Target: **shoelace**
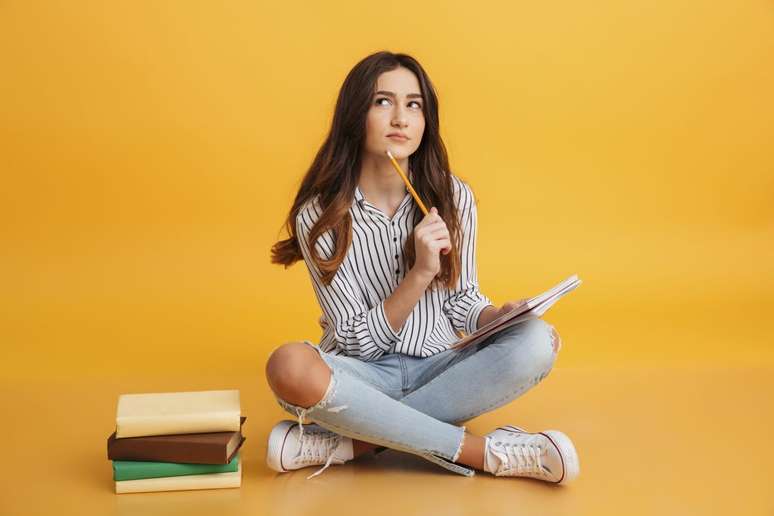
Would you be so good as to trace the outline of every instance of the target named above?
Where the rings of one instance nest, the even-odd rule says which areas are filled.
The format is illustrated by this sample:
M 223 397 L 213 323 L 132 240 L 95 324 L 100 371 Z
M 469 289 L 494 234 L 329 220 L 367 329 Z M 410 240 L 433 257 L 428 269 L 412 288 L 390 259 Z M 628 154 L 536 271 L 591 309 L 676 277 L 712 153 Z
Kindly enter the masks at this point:
M 501 463 L 498 467 L 497 474 L 500 475 L 514 470 L 519 474 L 526 473 L 544 476 L 545 472 L 543 468 L 541 459 L 542 451 L 539 445 L 528 444 L 524 443 L 511 443 L 498 441 L 498 445 L 505 451 L 506 456 L 503 457 L 494 450 L 495 454 L 501 459 Z
M 313 432 L 308 431 L 304 434 L 300 434 L 300 449 L 296 459 L 299 462 L 303 464 L 319 464 L 321 460 L 325 459 L 325 465 L 319 470 L 306 478 L 309 479 L 320 474 L 331 465 L 334 456 L 334 452 L 339 445 L 341 439 L 340 435 L 327 432 L 323 433 Z
M 308 409 L 302 408 L 297 411 L 298 420 L 299 428 L 299 440 L 302 440 L 304 434 L 303 421 L 304 418 Z

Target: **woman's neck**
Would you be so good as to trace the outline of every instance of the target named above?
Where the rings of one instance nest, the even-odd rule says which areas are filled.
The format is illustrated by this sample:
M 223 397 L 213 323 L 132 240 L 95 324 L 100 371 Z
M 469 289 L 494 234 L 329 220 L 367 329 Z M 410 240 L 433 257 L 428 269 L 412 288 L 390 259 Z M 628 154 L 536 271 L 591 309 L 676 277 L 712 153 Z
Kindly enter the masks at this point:
M 399 202 L 405 197 L 407 190 L 403 180 L 394 168 L 389 158 L 385 154 L 384 158 L 373 156 L 364 156 L 362 163 L 358 185 L 362 193 L 370 203 L 376 205 L 391 205 Z M 397 162 L 410 179 L 412 177 L 408 169 L 408 158 L 396 159 Z

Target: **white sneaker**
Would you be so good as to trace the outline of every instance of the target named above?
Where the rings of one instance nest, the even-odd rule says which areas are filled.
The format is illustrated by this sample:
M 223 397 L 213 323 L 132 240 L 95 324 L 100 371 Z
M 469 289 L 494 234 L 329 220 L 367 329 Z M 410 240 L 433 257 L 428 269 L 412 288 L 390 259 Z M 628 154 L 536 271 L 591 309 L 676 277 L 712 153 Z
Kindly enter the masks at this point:
M 520 428 L 512 426 L 503 426 L 486 435 L 484 470 L 498 476 L 521 476 L 534 478 L 559 484 L 567 484 L 579 475 L 579 463 L 577 453 L 571 440 L 563 432 L 552 430 L 536 433 L 530 433 Z
M 324 467 L 308 477 L 308 479 L 320 474 L 331 464 L 342 464 L 353 458 L 352 439 L 337 434 L 315 424 L 304 424 L 302 433 L 298 422 L 284 420 L 274 426 L 269 436 L 266 461 L 268 466 L 272 469 L 279 472 L 285 472 L 314 465 L 324 464 Z

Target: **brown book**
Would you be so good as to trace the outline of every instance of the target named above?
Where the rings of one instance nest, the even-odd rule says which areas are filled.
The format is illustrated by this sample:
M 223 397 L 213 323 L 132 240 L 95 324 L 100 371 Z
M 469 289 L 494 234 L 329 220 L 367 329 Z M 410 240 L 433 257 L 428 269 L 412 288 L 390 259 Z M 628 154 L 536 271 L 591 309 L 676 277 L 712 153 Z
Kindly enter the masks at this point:
M 115 432 L 107 439 L 108 460 L 125 460 L 188 463 L 211 464 L 228 464 L 245 440 L 241 433 L 241 426 L 245 421 L 247 417 L 240 417 L 240 431 L 234 432 L 215 432 L 209 433 L 165 435 L 121 438 L 116 438 Z

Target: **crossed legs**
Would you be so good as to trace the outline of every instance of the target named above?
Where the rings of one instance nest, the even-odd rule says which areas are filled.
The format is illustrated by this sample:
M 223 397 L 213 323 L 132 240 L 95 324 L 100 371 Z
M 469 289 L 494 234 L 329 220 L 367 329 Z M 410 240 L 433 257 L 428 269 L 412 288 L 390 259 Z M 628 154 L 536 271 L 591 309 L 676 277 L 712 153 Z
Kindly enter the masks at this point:
M 272 391 L 280 398 L 299 407 L 311 407 L 320 402 L 326 392 L 331 379 L 331 369 L 315 350 L 302 342 L 289 342 L 276 349 L 269 358 L 266 367 L 266 377 Z M 457 462 L 479 470 L 483 469 L 485 446 L 485 438 L 474 434 L 465 430 L 461 450 Z M 355 457 L 370 452 L 380 446 L 367 442 L 353 439 L 353 449 Z M 552 347 L 554 357 L 558 352 L 562 344 L 558 334 L 552 327 Z M 456 425 L 465 421 L 456 421 Z

